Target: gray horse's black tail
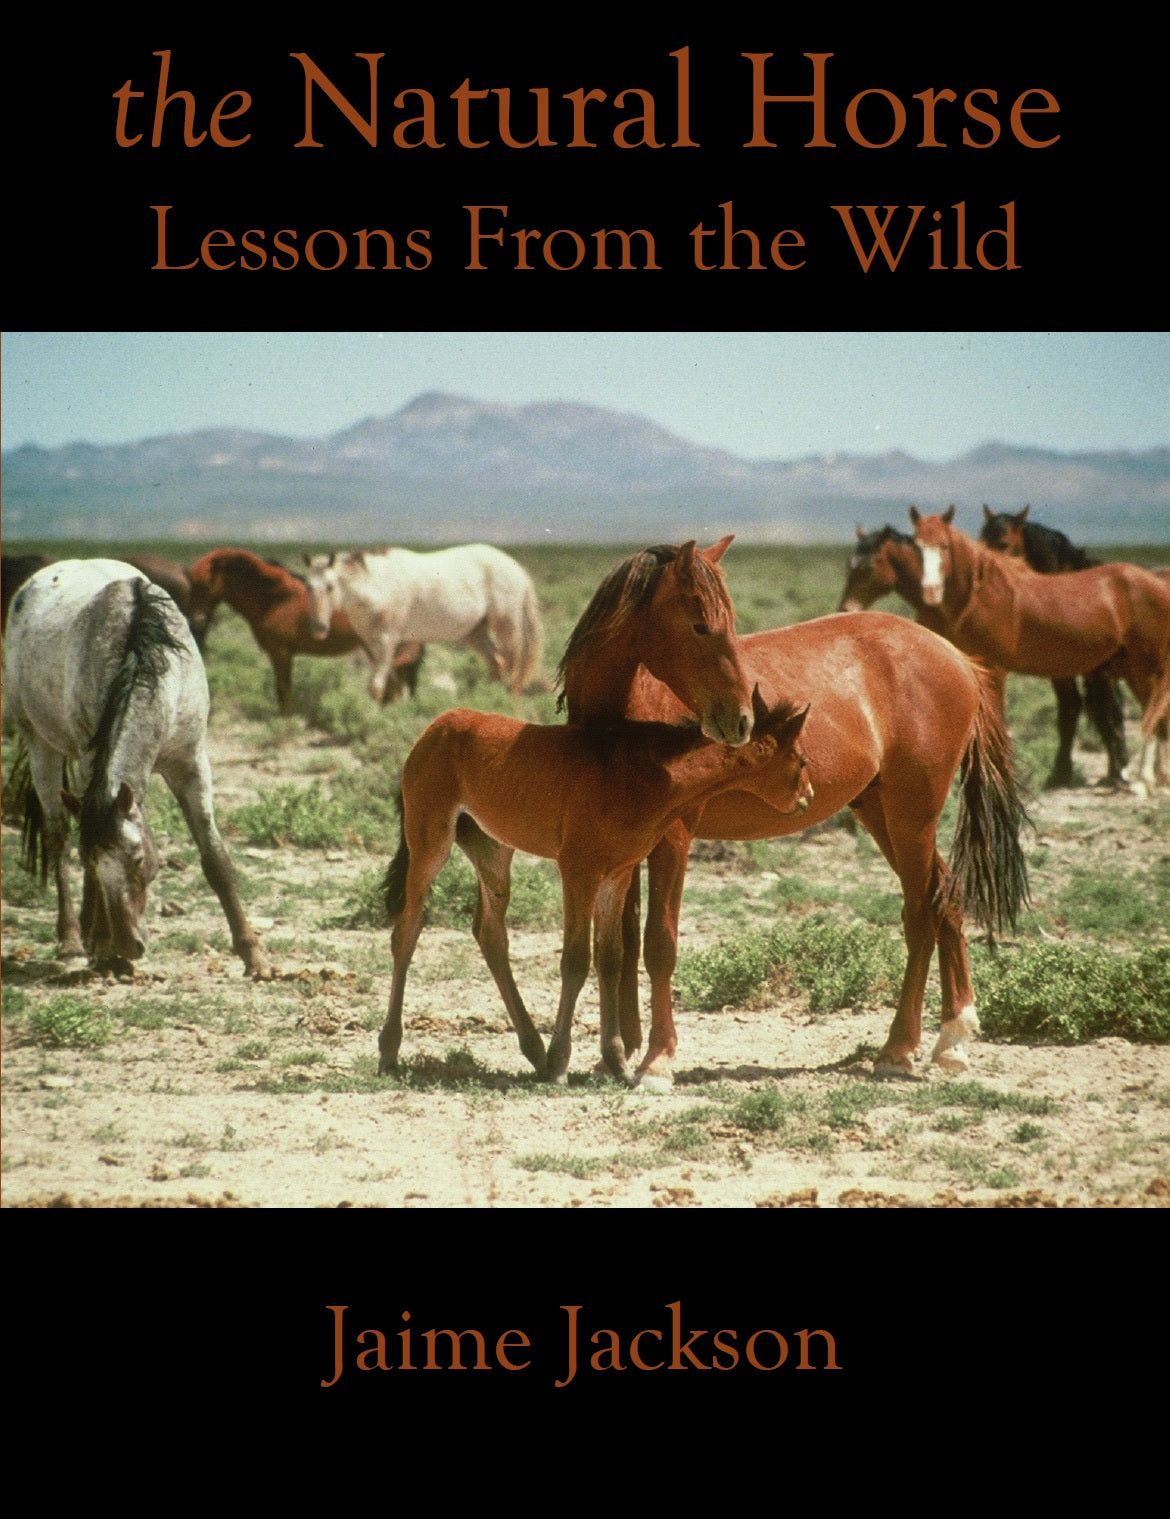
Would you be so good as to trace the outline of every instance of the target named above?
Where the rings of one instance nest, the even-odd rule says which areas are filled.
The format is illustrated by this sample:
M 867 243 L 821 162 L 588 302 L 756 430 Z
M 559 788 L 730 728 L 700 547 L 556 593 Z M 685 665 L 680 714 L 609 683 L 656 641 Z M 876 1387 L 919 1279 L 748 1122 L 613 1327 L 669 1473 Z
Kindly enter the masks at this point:
M 18 753 L 5 788 L 4 804 L 21 818 L 21 864 L 30 874 L 39 875 L 42 884 L 47 883 L 48 859 L 45 836 L 45 818 L 42 803 L 33 783 L 28 753 L 24 743 L 20 740 Z M 62 785 L 67 784 L 63 766 Z

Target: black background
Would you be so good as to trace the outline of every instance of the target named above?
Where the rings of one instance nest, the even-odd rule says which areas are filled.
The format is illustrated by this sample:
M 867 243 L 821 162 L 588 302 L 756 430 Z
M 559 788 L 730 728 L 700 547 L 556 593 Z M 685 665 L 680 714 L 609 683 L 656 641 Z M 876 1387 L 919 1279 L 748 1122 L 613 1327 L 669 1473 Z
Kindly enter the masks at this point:
M 778 7 L 765 21 L 738 12 L 719 24 L 634 27 L 614 9 L 524 24 L 511 12 L 475 23 L 384 8 L 371 19 L 308 20 L 259 34 L 220 14 L 203 25 L 34 18 L 6 47 L 5 327 L 94 329 L 637 328 L 1136 328 L 1156 326 L 1165 308 L 1161 91 L 1153 40 L 1117 27 L 1032 33 L 1019 10 L 961 33 L 884 15 L 878 27 Z M 903 1479 L 939 1450 L 959 1472 L 1059 1430 L 1066 1458 L 1100 1457 L 1119 1427 L 1132 1436 L 1144 1377 L 1164 1371 L 1163 1265 L 1144 1213 L 758 1212 L 718 1214 L 144 1213 L 7 1214 L 7 1263 L 19 1273 L 6 1316 L 10 1376 L 23 1386 L 22 1430 L 52 1417 L 74 1443 L 128 1433 L 149 1464 L 167 1452 L 182 1485 L 206 1479 L 227 1449 L 344 1489 L 364 1477 L 389 1500 L 398 1463 L 424 1461 L 437 1482 L 461 1484 L 471 1438 L 495 1439 L 501 1474 L 528 1474 L 533 1441 L 545 1451 L 556 1488 L 607 1473 L 602 1455 L 620 1456 L 627 1476 L 646 1451 L 652 1487 L 701 1465 L 781 1491 L 815 1451 L 826 1483 L 855 1470 Z M 558 1392 L 545 1373 L 382 1374 L 326 1391 L 329 1303 L 350 1304 L 352 1322 L 395 1330 L 405 1308 L 418 1326 L 521 1328 L 555 1343 L 563 1303 L 583 1303 L 594 1327 L 653 1328 L 677 1298 L 694 1326 L 833 1330 L 843 1373 L 591 1375 Z M 383 51 L 383 132 L 388 139 L 398 89 L 502 88 L 643 87 L 670 101 L 676 47 L 691 47 L 693 151 L 371 150 L 337 122 L 329 151 L 295 150 L 301 84 L 289 52 L 304 51 L 359 99 L 355 52 Z M 842 108 L 860 88 L 884 87 L 908 102 L 927 86 L 1051 91 L 1062 105 L 1057 148 L 923 151 L 846 147 Z M 196 239 L 215 228 L 430 227 L 436 264 L 420 272 L 155 272 L 153 203 L 172 205 L 175 233 Z M 930 272 L 923 251 L 896 272 L 862 275 L 830 208 L 834 203 L 948 207 L 964 199 L 977 223 L 1015 200 L 1020 271 Z M 465 271 L 465 204 L 509 204 L 512 227 L 650 226 L 659 240 L 661 273 Z M 152 94 L 156 49 L 172 49 L 171 87 L 193 90 L 202 111 L 233 89 L 252 93 L 254 140 L 244 149 L 117 149 L 112 94 L 127 78 Z M 792 127 L 779 150 L 746 152 L 747 52 L 772 52 L 795 92 L 809 79 L 804 52 L 830 52 L 830 152 L 806 150 Z M 809 268 L 798 273 L 693 270 L 687 232 L 732 199 L 739 225 L 809 232 Z

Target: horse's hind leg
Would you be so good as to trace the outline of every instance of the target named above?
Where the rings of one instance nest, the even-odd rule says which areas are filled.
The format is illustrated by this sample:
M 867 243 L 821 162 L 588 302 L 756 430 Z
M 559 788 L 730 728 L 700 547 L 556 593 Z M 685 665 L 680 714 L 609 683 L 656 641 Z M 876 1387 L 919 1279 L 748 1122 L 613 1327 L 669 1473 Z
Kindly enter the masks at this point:
M 473 933 L 502 997 L 523 1053 L 540 1077 L 545 1074 L 546 1056 L 544 1044 L 528 1012 L 513 977 L 509 957 L 506 912 L 510 895 L 511 862 L 515 851 L 488 836 L 468 814 L 461 814 L 456 825 L 456 840 L 475 868 L 478 885 L 477 900 L 473 924 Z
M 404 791 L 403 836 L 386 876 L 387 905 L 392 922 L 391 943 L 393 970 L 387 1015 L 379 1036 L 379 1076 L 396 1070 L 402 1035 L 402 1015 L 407 972 L 422 928 L 425 905 L 429 890 L 447 859 L 455 837 L 455 806 L 425 808 Z
M 889 819 L 879 787 L 873 787 L 851 806 L 899 877 L 903 893 L 902 924 L 907 947 L 907 963 L 896 1012 L 884 1046 L 875 1059 L 875 1074 L 908 1074 L 913 1072 L 913 1055 L 921 1040 L 923 1004 L 931 957 L 938 942 L 943 995 L 942 1028 L 932 1059 L 948 1071 L 966 1068 L 961 1045 L 978 1033 L 960 913 L 942 906 L 941 890 L 946 880 L 946 867 L 936 851 L 935 836 L 938 809 L 933 809 L 935 818 L 922 822 L 923 799 L 918 786 L 907 800 L 906 815 Z
M 1086 710 L 1106 749 L 1108 764 L 1106 784 L 1116 786 L 1123 784 L 1129 756 L 1124 731 L 1124 715 L 1117 683 L 1104 667 L 1088 674 L 1084 679 Z
M 466 645 L 480 654 L 486 662 L 492 679 L 503 683 L 506 677 L 507 668 L 489 623 L 489 618 L 485 615 L 463 640 Z
M 1046 789 L 1059 789 L 1073 785 L 1072 751 L 1082 704 L 1075 678 L 1052 680 L 1052 686 L 1057 704 L 1058 749 L 1051 772 L 1045 783 Z
M 241 903 L 232 867 L 214 818 L 212 774 L 206 752 L 202 748 L 194 758 L 181 764 L 159 765 L 160 772 L 179 804 L 199 852 L 204 876 L 219 900 L 231 933 L 233 950 L 243 961 L 246 975 L 254 979 L 270 979 L 273 973 Z
M 47 869 L 52 870 L 57 894 L 56 953 L 59 959 L 85 957 L 78 918 L 71 898 L 68 863 L 70 835 L 69 817 L 62 800 L 64 757 L 34 742 L 27 742 L 31 787 L 25 806 L 40 813 L 33 832 L 39 829 Z

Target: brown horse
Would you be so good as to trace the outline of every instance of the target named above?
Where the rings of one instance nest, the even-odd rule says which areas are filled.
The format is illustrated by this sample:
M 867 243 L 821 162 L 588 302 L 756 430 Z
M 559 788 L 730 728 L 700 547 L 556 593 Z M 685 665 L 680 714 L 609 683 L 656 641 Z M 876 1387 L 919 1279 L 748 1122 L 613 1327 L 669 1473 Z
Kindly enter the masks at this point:
M 343 613 L 335 615 L 326 634 L 320 638 L 313 632 L 307 586 L 303 580 L 279 565 L 240 548 L 220 548 L 207 553 L 187 568 L 191 584 L 190 623 L 201 648 L 219 603 L 226 602 L 248 622 L 256 642 L 267 656 L 273 669 L 278 709 L 282 716 L 289 712 L 293 655 L 338 656 L 364 647 Z M 423 650 L 419 644 L 401 644 L 394 657 L 402 679 L 414 694 Z
M 799 815 L 788 808 L 786 775 L 779 763 L 764 765 L 746 782 L 711 799 L 698 820 L 676 819 L 649 857 L 649 895 L 644 952 L 652 990 L 652 1035 L 638 1074 L 668 1078 L 677 1043 L 671 999 L 680 906 L 690 838 L 753 839 L 797 833 L 850 805 L 901 880 L 908 958 L 898 1008 L 876 1069 L 908 1072 L 920 1037 L 924 990 L 935 943 L 939 948 L 944 1023 L 932 1058 L 949 1071 L 966 1068 L 963 1043 L 978 1031 L 963 932 L 962 897 L 986 924 L 1012 924 L 1026 896 L 1026 871 L 1018 834 L 1024 814 L 1011 768 L 1010 747 L 985 674 L 949 644 L 907 620 L 876 613 L 871 618 L 833 617 L 735 640 L 732 607 L 717 564 L 732 539 L 726 538 L 706 551 L 663 546 L 634 555 L 605 577 L 571 636 L 558 674 L 571 725 L 614 720 L 671 721 L 688 712 L 699 715 L 710 737 L 729 736 L 737 682 L 750 678 L 769 700 L 812 704 L 802 737 L 817 798 Z M 642 1041 L 638 1004 L 638 883 L 634 872 L 625 908 L 619 998 L 621 1032 L 627 1061 Z M 934 847 L 939 817 L 960 764 L 965 778 L 949 872 Z M 497 876 L 506 903 L 507 861 Z
M 379 1039 L 381 1073 L 395 1069 L 401 1041 L 404 986 L 431 885 L 457 840 L 476 868 L 480 890 L 473 931 L 504 1000 L 523 1052 L 540 1075 L 563 1083 L 569 1064 L 573 1010 L 589 970 L 592 923 L 600 994 L 602 1059 L 612 1074 L 630 1086 L 619 1004 L 624 953 L 622 915 L 633 871 L 673 823 L 689 828 L 707 800 L 722 788 L 745 783 L 765 764 L 773 776 L 772 803 L 785 813 L 807 808 L 813 796 L 796 741 L 807 714 L 782 703 L 769 712 L 753 695 L 754 736 L 743 744 L 712 743 L 694 726 L 619 721 L 542 726 L 462 708 L 445 713 L 428 727 L 407 756 L 402 778 L 402 840 L 385 878 L 394 967 L 388 1015 Z M 517 849 L 556 860 L 562 881 L 564 917 L 560 999 L 548 1056 L 511 975 L 504 918 L 511 855 Z
M 740 639 L 739 652 L 745 668 L 769 700 L 775 692 L 812 707 L 803 738 L 817 800 L 797 819 L 776 806 L 775 770 L 764 766 L 747 784 L 712 798 L 690 833 L 705 839 L 773 838 L 803 830 L 848 806 L 878 845 L 902 886 L 907 962 L 895 1015 L 874 1071 L 910 1074 L 921 1031 L 925 984 L 937 942 L 943 1021 L 931 1059 L 949 1072 L 967 1069 L 966 1042 L 978 1032 L 963 926 L 964 904 L 988 927 L 1012 926 L 1027 895 L 1026 868 L 1018 837 L 1024 814 L 1012 767 L 1009 743 L 988 674 L 921 625 L 879 612 L 866 617 L 832 616 Z M 650 854 L 645 959 L 651 982 L 651 1036 L 641 1073 L 668 1079 L 676 1043 L 670 985 L 677 954 L 677 926 L 690 837 L 677 828 Z M 949 870 L 936 851 L 937 827 L 953 778 L 962 767 L 963 782 Z M 677 710 L 669 691 L 631 693 L 630 710 L 647 719 Z M 636 903 L 630 901 L 626 942 L 636 935 Z
M 953 527 L 954 507 L 942 514 L 922 514 L 910 507 L 918 558 L 917 595 L 941 622 L 943 633 L 959 648 L 1003 671 L 1065 679 L 1107 667 L 1127 683 L 1142 709 L 1143 746 L 1135 789 L 1144 795 L 1170 781 L 1170 589 L 1160 577 L 1130 564 L 1114 563 L 1059 575 L 1038 575 L 1023 562 L 997 553 Z

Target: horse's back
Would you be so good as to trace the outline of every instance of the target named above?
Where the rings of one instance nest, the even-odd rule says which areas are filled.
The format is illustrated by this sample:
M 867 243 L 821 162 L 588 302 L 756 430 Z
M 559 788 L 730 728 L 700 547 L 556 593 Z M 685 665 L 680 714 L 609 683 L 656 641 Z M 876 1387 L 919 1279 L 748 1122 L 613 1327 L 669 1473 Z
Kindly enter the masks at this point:
M 5 694 L 14 716 L 28 737 L 35 733 L 59 751 L 76 756 L 90 741 L 112 677 L 124 657 L 136 601 L 135 583 L 151 586 L 144 572 L 124 561 L 97 558 L 59 561 L 38 572 L 22 587 L 14 604 L 5 649 Z M 183 748 L 205 731 L 209 702 L 205 672 L 187 622 L 172 599 L 153 588 L 168 640 L 183 657 L 171 660 L 159 692 L 168 742 L 176 733 Z

